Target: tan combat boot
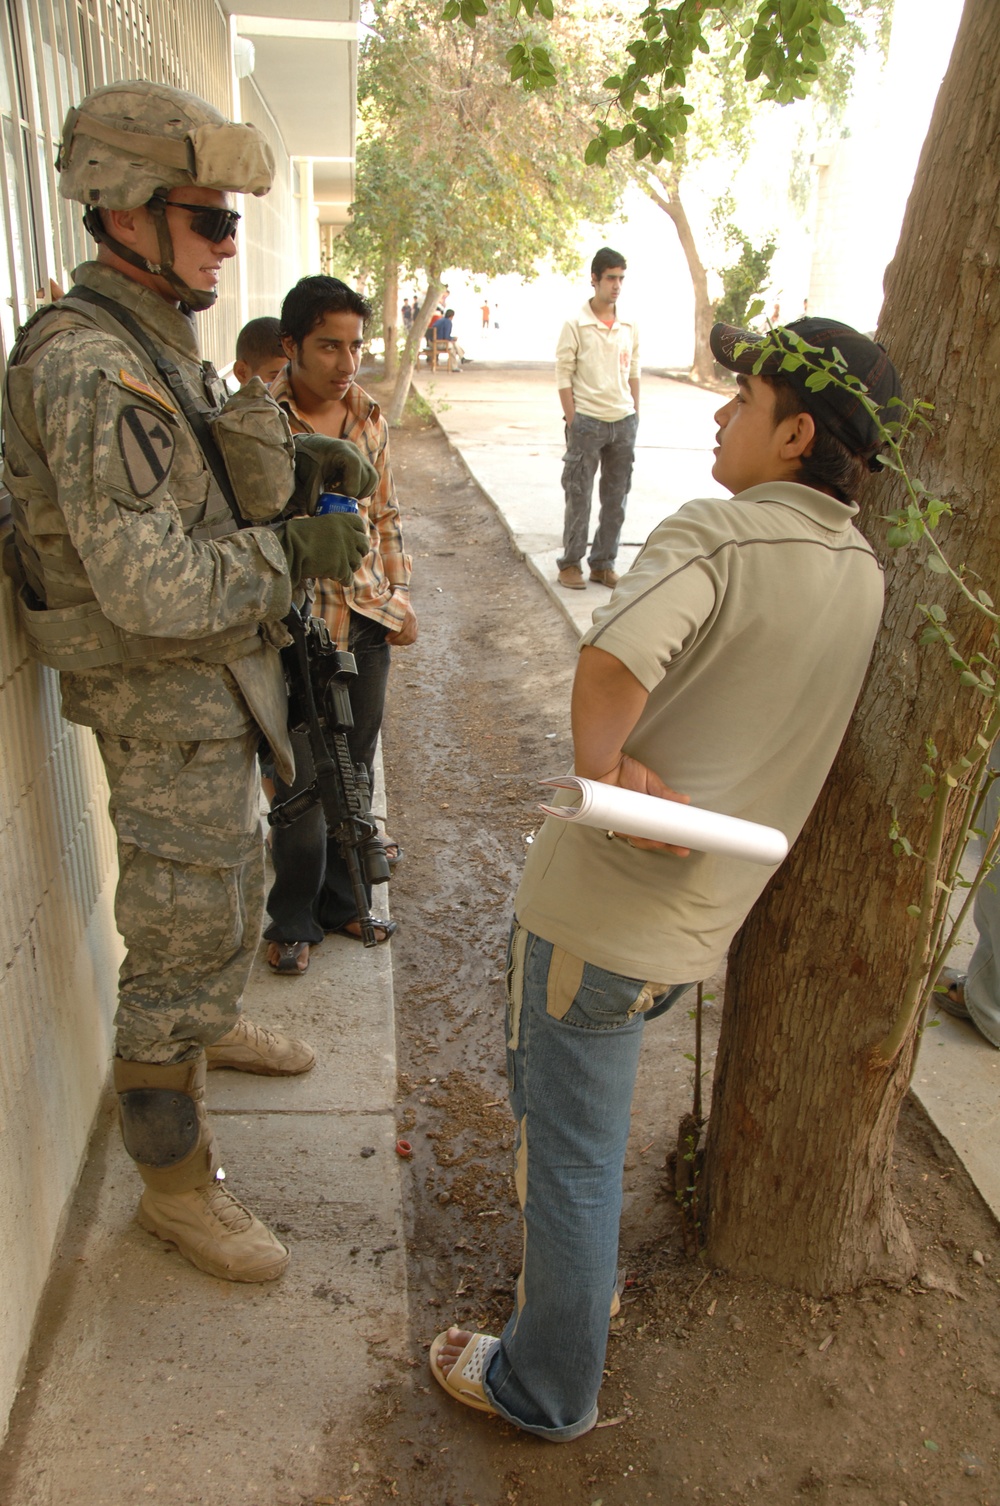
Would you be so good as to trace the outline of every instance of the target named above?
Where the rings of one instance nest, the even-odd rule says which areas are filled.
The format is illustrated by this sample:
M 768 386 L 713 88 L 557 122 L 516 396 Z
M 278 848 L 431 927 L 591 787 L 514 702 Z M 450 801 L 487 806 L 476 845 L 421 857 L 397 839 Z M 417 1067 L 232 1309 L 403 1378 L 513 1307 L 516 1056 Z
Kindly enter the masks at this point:
M 216 1155 L 214 1139 L 204 1106 L 205 1058 L 171 1065 L 152 1065 L 115 1058 L 114 1071 L 124 1143 L 146 1184 L 136 1217 L 143 1228 L 172 1244 L 194 1265 L 212 1275 L 230 1281 L 261 1282 L 280 1277 L 289 1264 L 289 1251 L 270 1231 L 226 1190 Z
M 205 1053 L 208 1070 L 223 1068 L 270 1076 L 298 1075 L 311 1069 L 315 1062 L 315 1053 L 304 1041 L 281 1035 L 259 1026 L 241 1016 L 232 1030 L 207 1047 Z

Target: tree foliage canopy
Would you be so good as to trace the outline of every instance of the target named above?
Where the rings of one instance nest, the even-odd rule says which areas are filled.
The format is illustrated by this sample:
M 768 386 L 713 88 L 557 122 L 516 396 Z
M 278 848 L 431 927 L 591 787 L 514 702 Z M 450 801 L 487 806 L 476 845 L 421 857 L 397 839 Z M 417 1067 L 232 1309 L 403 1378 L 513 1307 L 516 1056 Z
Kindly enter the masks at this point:
M 862 36 L 857 22 L 871 11 L 879 28 L 878 40 L 884 47 L 893 0 L 846 0 L 843 9 L 831 0 L 683 0 L 670 6 L 651 0 L 628 25 L 633 32 L 604 87 L 608 100 L 585 152 L 587 163 L 604 165 L 613 150 L 628 146 L 637 162 L 649 159 L 654 165 L 674 157 L 697 105 L 691 102 L 692 76 L 702 58 L 708 58 L 737 88 L 754 83 L 756 100 L 786 104 L 804 97 L 818 81 L 843 87 L 851 53 Z M 511 76 L 527 91 L 550 89 L 559 82 L 550 52 L 536 36 L 524 36 L 508 53 Z M 493 15 L 487 0 L 448 0 L 443 15 L 472 27 Z M 512 18 L 557 20 L 553 0 L 506 0 L 504 8 Z
M 575 227 L 581 218 L 604 219 L 612 212 L 616 184 L 586 171 L 582 157 L 588 129 L 571 88 L 528 97 L 511 86 L 506 56 L 520 30 L 505 12 L 493 12 L 473 31 L 449 26 L 432 0 L 378 0 L 362 55 L 359 82 L 358 187 L 349 237 L 362 259 L 376 260 L 390 254 L 411 271 L 459 267 L 484 276 L 515 272 L 530 276 L 536 259 L 551 258 L 557 266 L 576 269 Z M 575 66 L 584 38 L 569 19 L 553 30 L 552 69 L 563 79 Z

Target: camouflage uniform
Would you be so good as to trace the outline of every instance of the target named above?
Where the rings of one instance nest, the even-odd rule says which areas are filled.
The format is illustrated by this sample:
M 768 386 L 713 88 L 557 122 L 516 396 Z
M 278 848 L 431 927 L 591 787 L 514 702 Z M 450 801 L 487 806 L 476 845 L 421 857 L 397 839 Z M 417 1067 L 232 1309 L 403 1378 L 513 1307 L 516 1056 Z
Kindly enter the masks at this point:
M 257 379 L 228 401 L 215 371 L 200 362 L 190 311 L 210 308 L 218 289 L 198 257 L 230 258 L 238 217 L 225 195 L 269 191 L 274 155 L 254 125 L 228 121 L 206 100 L 141 78 L 99 88 L 66 115 L 58 162 L 62 197 L 84 204 L 84 225 L 107 255 L 78 269 L 76 289 L 22 329 L 4 377 L 4 479 L 11 495 L 15 550 L 6 559 L 17 581 L 19 615 L 33 658 L 61 672 L 64 714 L 95 730 L 107 772 L 121 865 L 116 914 L 128 951 L 121 971 L 115 1079 L 124 1144 L 144 1181 L 137 1221 L 201 1269 L 229 1281 L 273 1281 L 288 1267 L 288 1248 L 228 1191 L 204 1102 L 207 1069 L 222 1066 L 269 1075 L 297 1075 L 314 1065 L 312 1048 L 243 1020 L 239 1004 L 259 935 L 263 900 L 256 750 L 263 731 L 284 779 L 294 776 L 279 648 L 296 580 L 312 565 L 347 580 L 368 547 L 357 518 L 295 518 L 276 531 L 239 524 L 273 521 L 297 492 L 297 453 L 286 420 Z M 359 487 L 375 481 L 356 447 L 330 440 L 336 451 L 305 456 L 310 488 L 352 476 Z M 179 239 L 167 216 L 172 203 L 193 218 Z M 201 193 L 195 204 L 170 195 Z
M 95 728 L 108 776 L 121 865 L 115 915 L 128 949 L 120 977 L 116 1054 L 134 1061 L 163 1064 L 191 1059 L 234 1026 L 257 942 L 262 912 L 262 870 L 255 752 L 262 728 L 281 762 L 288 767 L 284 688 L 276 642 L 292 598 L 287 563 L 278 539 L 264 527 L 238 531 L 195 437 L 161 378 L 127 341 L 95 325 L 85 312 L 57 311 L 60 331 L 33 349 L 30 330 L 9 376 L 6 469 L 20 548 L 30 582 L 48 610 L 26 617 L 69 628 L 66 662 L 81 662 L 94 642 L 113 635 L 123 662 L 62 671 L 63 710 L 68 719 Z M 78 283 L 116 300 L 172 359 L 194 392 L 219 406 L 225 390 L 217 377 L 206 384 L 191 317 L 152 290 L 107 266 L 88 262 L 75 273 Z M 57 487 L 55 503 L 32 484 L 24 442 L 42 459 Z

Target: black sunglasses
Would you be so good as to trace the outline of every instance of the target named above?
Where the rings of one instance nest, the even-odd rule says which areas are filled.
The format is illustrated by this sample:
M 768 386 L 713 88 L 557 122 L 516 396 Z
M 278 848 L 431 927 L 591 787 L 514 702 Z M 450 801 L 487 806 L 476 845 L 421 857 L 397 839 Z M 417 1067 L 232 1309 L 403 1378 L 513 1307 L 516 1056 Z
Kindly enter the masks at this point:
M 178 201 L 164 201 L 167 207 L 183 208 L 192 214 L 191 227 L 194 232 L 214 245 L 218 245 L 229 238 L 235 236 L 241 215 L 237 212 L 227 208 L 217 208 L 185 203 Z

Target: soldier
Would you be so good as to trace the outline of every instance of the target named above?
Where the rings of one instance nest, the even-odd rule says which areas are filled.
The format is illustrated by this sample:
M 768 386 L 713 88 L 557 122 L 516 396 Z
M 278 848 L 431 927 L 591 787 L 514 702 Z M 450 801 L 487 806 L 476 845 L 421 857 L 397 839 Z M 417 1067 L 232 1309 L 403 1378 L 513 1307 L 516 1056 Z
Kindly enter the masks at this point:
M 230 400 L 216 373 L 199 356 L 192 314 L 214 304 L 222 265 L 235 254 L 236 214 L 227 194 L 268 192 L 274 167 L 269 147 L 253 126 L 231 123 L 197 96 L 145 81 L 126 81 L 95 91 L 67 116 L 58 162 L 61 195 L 85 204 L 84 225 L 98 244 L 97 258 L 78 268 L 70 295 L 28 322 L 9 364 L 4 400 L 5 482 L 12 495 L 21 619 L 34 657 L 60 671 L 64 715 L 95 730 L 107 774 L 121 866 L 115 913 L 127 950 L 120 974 L 114 1071 L 124 1142 L 144 1181 L 138 1221 L 208 1273 L 235 1281 L 262 1281 L 281 1276 L 290 1258 L 284 1245 L 225 1189 L 204 1102 L 206 1068 L 223 1066 L 275 1076 L 307 1071 L 315 1059 L 308 1046 L 251 1025 L 239 1010 L 258 939 L 263 901 L 256 753 L 262 731 L 285 778 L 293 777 L 280 655 L 293 590 L 306 575 L 349 579 L 369 546 L 362 524 L 352 516 L 298 517 L 266 527 L 285 508 L 306 513 L 320 486 L 364 496 L 375 487 L 375 473 L 353 445 L 310 437 L 313 452 L 298 456 L 285 420 L 257 378 Z

